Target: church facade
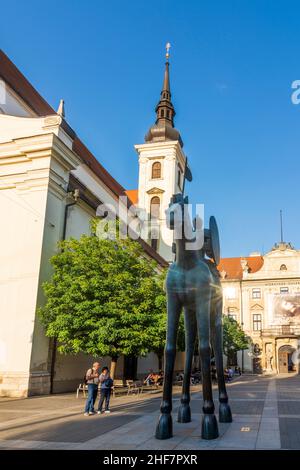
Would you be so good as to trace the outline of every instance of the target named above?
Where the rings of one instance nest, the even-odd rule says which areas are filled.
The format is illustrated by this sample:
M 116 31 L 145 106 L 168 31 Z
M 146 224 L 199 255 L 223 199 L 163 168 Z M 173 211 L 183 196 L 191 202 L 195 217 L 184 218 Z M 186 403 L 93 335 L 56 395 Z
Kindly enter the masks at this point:
M 63 101 L 56 111 L 43 99 L 4 53 L 0 50 L 0 83 L 1 87 L 0 120 L 0 209 L 2 220 L 0 235 L 1 256 L 0 271 L 0 396 L 24 396 L 54 392 L 74 390 L 82 380 L 83 373 L 90 365 L 93 358 L 79 353 L 76 358 L 58 353 L 54 342 L 47 339 L 37 316 L 37 308 L 45 302 L 42 285 L 51 275 L 50 257 L 57 251 L 57 241 L 90 232 L 90 221 L 100 203 L 108 204 L 114 207 L 117 215 L 126 214 L 132 204 L 129 199 L 119 211 L 121 196 L 126 196 L 126 191 L 103 167 L 76 134 L 65 119 Z M 147 243 L 140 239 L 145 257 L 156 260 L 161 269 L 168 263 Z M 145 374 L 149 367 L 149 359 L 140 359 L 138 373 Z M 119 377 L 126 373 L 126 363 L 120 358 L 117 371 Z M 102 358 L 102 362 L 109 363 L 109 358 Z

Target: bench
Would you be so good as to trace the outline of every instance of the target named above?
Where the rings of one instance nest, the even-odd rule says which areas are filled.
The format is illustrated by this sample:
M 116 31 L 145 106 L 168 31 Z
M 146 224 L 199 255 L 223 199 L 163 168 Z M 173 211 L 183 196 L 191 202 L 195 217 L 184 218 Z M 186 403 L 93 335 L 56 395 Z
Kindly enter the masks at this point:
M 126 394 L 128 395 L 132 393 L 139 394 L 142 390 L 143 386 L 142 382 L 138 381 L 128 380 L 124 383 L 125 382 L 121 379 L 115 379 L 114 384 L 112 388 L 112 392 L 114 397 L 118 394 Z M 86 384 L 80 383 L 76 391 L 76 398 L 79 398 L 79 392 L 83 391 L 83 395 L 84 399 L 86 397 L 86 393 L 88 390 L 88 385 Z M 151 389 L 151 386 L 145 386 L 145 388 Z M 154 387 L 157 389 L 157 386 Z
M 76 398 L 79 398 L 79 392 L 81 391 L 83 392 L 83 396 L 85 399 L 86 393 L 88 390 L 88 385 L 86 384 L 80 383 L 76 391 Z
M 126 384 L 128 388 L 127 394 L 129 395 L 131 393 L 139 394 L 141 392 L 143 384 L 141 381 L 127 380 L 126 379 Z
M 144 391 L 148 392 L 152 391 L 156 391 L 160 389 L 160 385 L 156 383 L 157 384 L 153 384 L 149 385 L 143 384 L 140 388 L 140 393 L 143 393 Z
M 118 394 L 128 394 L 128 385 L 123 383 L 125 382 L 121 379 L 114 379 L 114 384 L 112 388 L 112 392 L 114 397 Z

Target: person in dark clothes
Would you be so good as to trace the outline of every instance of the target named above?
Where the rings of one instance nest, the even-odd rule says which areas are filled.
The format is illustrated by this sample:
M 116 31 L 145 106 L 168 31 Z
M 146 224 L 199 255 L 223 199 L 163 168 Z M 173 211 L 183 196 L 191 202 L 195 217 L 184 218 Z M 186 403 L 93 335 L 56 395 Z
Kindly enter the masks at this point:
M 113 385 L 113 381 L 110 375 L 108 367 L 103 367 L 101 374 L 99 378 L 100 386 L 100 398 L 98 408 L 98 414 L 101 414 L 103 412 L 102 409 L 104 401 L 105 399 L 105 413 L 110 413 L 110 409 L 109 407 L 111 391 Z

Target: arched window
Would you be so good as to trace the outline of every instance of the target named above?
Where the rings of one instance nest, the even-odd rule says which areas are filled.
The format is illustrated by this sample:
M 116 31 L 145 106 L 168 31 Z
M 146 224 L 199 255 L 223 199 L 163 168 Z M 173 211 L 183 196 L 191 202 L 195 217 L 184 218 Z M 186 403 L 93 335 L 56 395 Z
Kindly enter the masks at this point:
M 155 196 L 151 199 L 150 206 L 150 218 L 153 219 L 153 218 L 158 219 L 160 214 L 160 201 L 159 197 Z
M 287 266 L 284 264 L 283 263 L 280 267 L 281 272 L 282 271 L 286 271 L 287 270 Z
M 152 179 L 162 178 L 161 177 L 161 163 L 159 162 L 154 162 L 152 166 Z
M 161 109 L 161 114 L 160 112 L 162 118 L 163 116 L 164 118 L 164 109 Z

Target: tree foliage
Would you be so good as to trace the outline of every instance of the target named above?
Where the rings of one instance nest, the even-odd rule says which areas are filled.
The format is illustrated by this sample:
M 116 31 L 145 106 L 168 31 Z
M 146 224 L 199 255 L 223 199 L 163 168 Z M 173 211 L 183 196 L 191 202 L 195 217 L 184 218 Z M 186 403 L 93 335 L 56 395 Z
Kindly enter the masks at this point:
M 158 277 L 155 263 L 145 258 L 140 244 L 128 238 L 124 240 L 99 239 L 95 236 L 82 235 L 79 239 L 71 239 L 59 243 L 61 251 L 52 257 L 53 275 L 51 280 L 43 285 L 47 300 L 45 306 L 38 311 L 45 328 L 47 336 L 57 338 L 59 351 L 63 353 L 76 354 L 81 352 L 97 356 L 108 356 L 116 358 L 122 355 L 145 355 L 153 343 L 152 338 L 155 334 L 156 317 L 153 313 L 156 303 L 158 307 L 163 303 L 162 298 L 154 299 L 152 289 L 159 298 Z
M 241 350 L 247 349 L 249 345 L 249 341 L 247 337 L 238 322 L 224 314 L 223 319 L 223 347 L 225 355 L 230 356 L 234 353 Z

